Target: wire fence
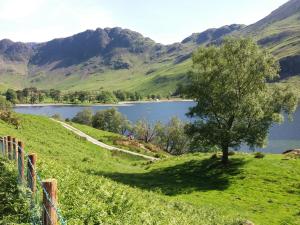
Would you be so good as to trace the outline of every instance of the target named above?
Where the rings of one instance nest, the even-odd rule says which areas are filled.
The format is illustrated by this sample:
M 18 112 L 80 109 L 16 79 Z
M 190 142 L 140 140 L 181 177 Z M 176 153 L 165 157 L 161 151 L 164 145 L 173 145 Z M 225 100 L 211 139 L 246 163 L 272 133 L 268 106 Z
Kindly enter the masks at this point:
M 0 147 L 2 154 L 2 156 L 11 160 L 15 160 L 17 165 L 18 171 L 18 182 L 21 187 L 26 189 L 30 199 L 31 223 L 35 225 L 67 225 L 67 222 L 62 215 L 62 213 L 57 203 L 57 183 L 55 179 L 43 180 L 40 175 L 36 169 L 36 154 L 28 154 L 25 152 L 23 143 L 21 141 L 17 141 L 17 139 L 10 136 L 6 136 L 4 137 L 0 137 Z M 25 162 L 27 162 L 27 166 L 25 166 Z

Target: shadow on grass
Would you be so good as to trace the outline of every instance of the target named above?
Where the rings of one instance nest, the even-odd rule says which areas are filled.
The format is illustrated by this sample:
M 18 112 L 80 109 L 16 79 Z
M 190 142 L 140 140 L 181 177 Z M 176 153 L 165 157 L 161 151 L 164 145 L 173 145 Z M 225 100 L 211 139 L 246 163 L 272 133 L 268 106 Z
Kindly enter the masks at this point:
M 170 195 L 185 194 L 194 191 L 223 190 L 227 189 L 230 185 L 230 177 L 238 175 L 242 166 L 244 165 L 245 161 L 241 159 L 231 159 L 230 163 L 225 167 L 218 159 L 205 159 L 203 160 L 193 160 L 180 164 L 168 167 L 158 169 L 154 169 L 145 173 L 111 173 L 99 171 L 88 170 L 87 173 L 106 177 L 125 184 L 143 189 L 158 191 L 166 195 Z

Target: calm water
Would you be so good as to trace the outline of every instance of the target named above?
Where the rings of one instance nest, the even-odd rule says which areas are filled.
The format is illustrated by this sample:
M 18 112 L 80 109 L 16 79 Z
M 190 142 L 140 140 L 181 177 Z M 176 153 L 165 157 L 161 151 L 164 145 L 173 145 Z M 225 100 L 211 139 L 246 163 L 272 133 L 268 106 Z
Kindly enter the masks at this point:
M 115 106 L 122 114 L 126 115 L 129 120 L 133 122 L 144 118 L 151 122 L 161 121 L 161 122 L 165 123 L 169 121 L 171 117 L 176 116 L 181 119 L 187 121 L 190 119 L 184 114 L 189 110 L 187 109 L 195 104 L 192 102 L 159 102 L 155 103 L 145 103 L 133 104 L 126 106 Z M 295 114 L 293 122 L 286 121 L 280 125 L 275 125 L 271 128 L 269 138 L 269 143 L 267 147 L 259 150 L 266 152 L 279 153 L 287 149 L 294 148 L 300 148 L 300 109 L 299 107 Z M 89 108 L 95 111 L 111 108 L 111 106 L 35 106 L 29 107 L 16 107 L 14 111 L 21 113 L 51 116 L 55 114 L 60 114 L 64 118 L 72 118 L 80 111 L 86 108 Z

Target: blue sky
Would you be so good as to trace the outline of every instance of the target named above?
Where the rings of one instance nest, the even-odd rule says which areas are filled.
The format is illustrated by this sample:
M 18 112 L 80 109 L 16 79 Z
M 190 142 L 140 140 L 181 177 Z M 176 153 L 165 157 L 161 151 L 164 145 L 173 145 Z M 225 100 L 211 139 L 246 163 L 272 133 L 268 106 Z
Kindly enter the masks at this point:
M 262 18 L 281 5 L 288 1 L 286 0 L 147 0 L 41 0 L 0 0 L 0 39 L 8 38 L 14 41 L 35 42 L 47 41 L 59 37 L 65 37 L 89 29 L 101 28 L 118 26 L 137 31 L 157 42 L 167 44 L 180 41 L 194 32 L 200 32 L 213 27 L 219 27 L 228 24 L 236 23 L 249 24 L 253 23 Z

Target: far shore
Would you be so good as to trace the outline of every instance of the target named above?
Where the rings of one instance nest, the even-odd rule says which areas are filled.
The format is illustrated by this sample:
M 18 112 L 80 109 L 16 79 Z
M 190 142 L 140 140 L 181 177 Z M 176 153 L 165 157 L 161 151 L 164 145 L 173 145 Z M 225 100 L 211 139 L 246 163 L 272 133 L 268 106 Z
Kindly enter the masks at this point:
M 152 100 L 130 101 L 124 101 L 116 103 L 107 103 L 109 104 L 101 103 L 95 103 L 87 104 L 89 103 L 84 104 L 78 103 L 80 104 L 62 103 L 46 103 L 28 104 L 17 104 L 14 106 L 19 107 L 34 107 L 53 106 L 130 106 L 134 104 L 151 103 L 170 102 L 190 102 L 194 100 L 182 99 L 163 99 L 161 100 Z

